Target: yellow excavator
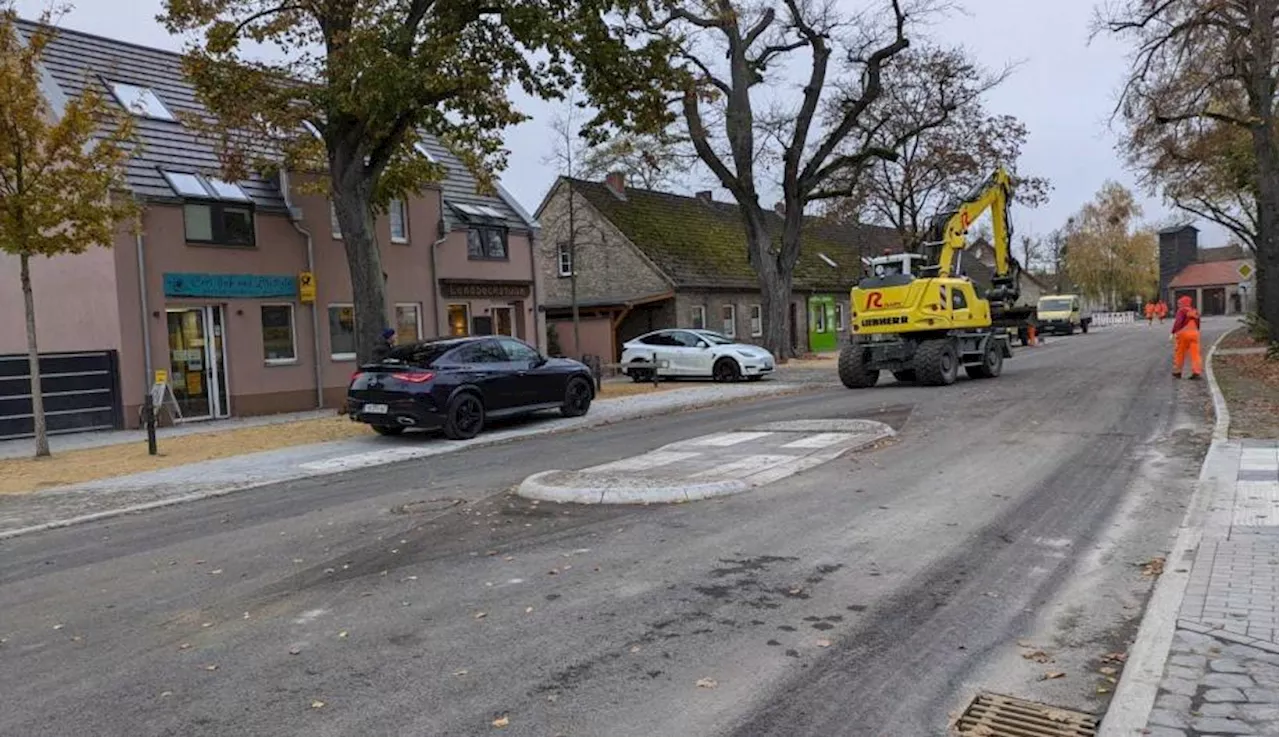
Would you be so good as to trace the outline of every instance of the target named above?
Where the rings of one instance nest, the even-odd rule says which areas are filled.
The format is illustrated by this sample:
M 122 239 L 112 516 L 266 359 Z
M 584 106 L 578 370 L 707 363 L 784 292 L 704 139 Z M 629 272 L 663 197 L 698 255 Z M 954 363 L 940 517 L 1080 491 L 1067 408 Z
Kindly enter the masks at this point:
M 1022 328 L 1029 318 L 1025 309 L 1014 306 L 1020 295 L 1019 266 L 1011 254 L 1008 212 L 1014 182 L 1002 167 L 964 198 L 934 217 L 922 253 L 887 254 L 868 261 L 869 274 L 851 290 L 851 341 L 840 352 L 837 373 L 847 388 L 874 387 L 883 371 L 890 371 L 898 381 L 934 385 L 954 384 L 961 366 L 971 378 L 993 378 L 1001 374 L 1004 359 L 1012 356 L 1010 328 Z M 995 265 L 991 288 L 981 295 L 972 280 L 958 273 L 969 227 L 988 209 L 992 212 Z

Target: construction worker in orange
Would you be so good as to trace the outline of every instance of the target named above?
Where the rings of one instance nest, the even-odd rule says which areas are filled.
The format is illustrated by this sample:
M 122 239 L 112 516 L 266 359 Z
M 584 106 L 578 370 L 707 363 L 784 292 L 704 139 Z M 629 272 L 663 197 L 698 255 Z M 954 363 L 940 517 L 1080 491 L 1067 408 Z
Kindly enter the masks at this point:
M 1174 343 L 1174 355 L 1173 378 L 1178 379 L 1182 378 L 1183 366 L 1189 354 L 1192 370 L 1191 380 L 1201 380 L 1202 362 L 1200 348 L 1200 315 L 1192 305 L 1190 296 L 1182 296 L 1177 301 L 1178 307 L 1172 328 L 1171 339 Z
M 1153 323 L 1156 311 L 1156 307 L 1155 303 L 1150 301 L 1145 304 L 1144 309 L 1145 318 L 1146 318 L 1150 327 Z
M 1166 303 L 1162 299 L 1157 301 L 1155 308 L 1156 316 L 1160 323 L 1162 324 L 1168 313 L 1168 308 Z

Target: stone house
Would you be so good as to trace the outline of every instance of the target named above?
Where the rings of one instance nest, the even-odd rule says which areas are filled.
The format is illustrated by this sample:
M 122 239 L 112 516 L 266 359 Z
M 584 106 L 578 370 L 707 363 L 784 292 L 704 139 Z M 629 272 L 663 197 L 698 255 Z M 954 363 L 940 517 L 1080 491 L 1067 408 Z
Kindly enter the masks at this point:
M 53 111 L 90 85 L 135 117 L 142 148 L 128 161 L 126 185 L 143 206 L 140 234 L 123 226 L 108 247 L 32 262 L 32 276 L 50 430 L 60 432 L 138 425 L 143 397 L 151 392 L 185 420 L 249 415 L 340 406 L 355 363 L 352 294 L 345 254 L 329 200 L 300 185 L 322 173 L 281 172 L 236 182 L 221 181 L 214 147 L 182 123 L 181 114 L 202 110 L 177 54 L 60 28 L 45 52 L 41 88 Z M 375 223 L 386 278 L 387 312 L 403 342 L 438 335 L 503 332 L 540 345 L 545 334 L 538 309 L 538 276 L 532 255 L 537 223 L 506 193 L 482 194 L 463 163 L 436 141 L 424 137 L 417 152 L 443 164 L 448 177 L 391 206 Z M 0 257 L 0 438 L 31 434 L 24 314 L 16 258 Z M 21 20 L 20 33 L 33 34 L 39 26 Z
M 626 186 L 622 174 L 611 174 L 602 182 L 559 178 L 534 214 L 543 229 L 537 253 L 548 330 L 565 355 L 598 355 L 608 362 L 619 359 L 624 342 L 651 330 L 674 327 L 711 329 L 745 342 L 757 342 L 764 333 L 757 277 L 747 259 L 745 236 L 736 204 L 714 200 L 710 191 L 692 197 Z M 808 218 L 788 314 L 794 353 L 836 350 L 847 333 L 849 291 L 861 275 L 861 259 L 900 248 L 895 232 L 884 227 L 837 225 L 818 218 Z M 574 345 L 570 275 L 576 272 L 582 346 Z M 568 244 L 570 195 L 574 201 L 577 263 L 572 263 Z M 782 216 L 770 211 L 770 227 L 781 229 Z

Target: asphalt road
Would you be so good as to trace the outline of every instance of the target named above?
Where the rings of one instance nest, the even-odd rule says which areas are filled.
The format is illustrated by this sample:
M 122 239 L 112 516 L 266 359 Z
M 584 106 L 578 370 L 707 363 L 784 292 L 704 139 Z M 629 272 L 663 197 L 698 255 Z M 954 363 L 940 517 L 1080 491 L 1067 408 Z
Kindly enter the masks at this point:
M 343 475 L 288 483 L 201 502 L 0 542 L 0 736 L 479 735 L 493 734 L 550 735 L 943 735 L 947 719 L 980 687 L 1101 713 L 1110 690 L 1097 658 L 1126 645 L 1152 581 L 1136 565 L 1168 550 L 1208 439 L 1204 383 L 1170 381 L 1166 331 L 1138 326 L 1095 331 L 1020 352 L 997 381 L 962 381 L 945 389 L 886 384 L 863 392 L 839 388 L 526 440 Z M 509 493 L 527 474 L 622 459 L 683 438 L 775 420 L 836 417 L 880 418 L 900 430 L 897 440 L 737 497 L 670 506 L 590 507 L 528 502 Z M 1227 326 L 1206 321 L 1206 343 Z M 1051 662 L 1021 657 L 1038 648 Z

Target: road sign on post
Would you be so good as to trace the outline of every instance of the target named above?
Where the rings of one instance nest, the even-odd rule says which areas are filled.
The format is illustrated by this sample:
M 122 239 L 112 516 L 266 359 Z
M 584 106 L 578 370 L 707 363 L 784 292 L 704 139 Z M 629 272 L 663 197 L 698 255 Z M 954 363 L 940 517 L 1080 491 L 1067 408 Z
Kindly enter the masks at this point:
M 1241 263 L 1237 270 L 1237 272 L 1243 281 L 1249 281 L 1252 277 L 1254 269 L 1248 262 L 1244 263 Z

